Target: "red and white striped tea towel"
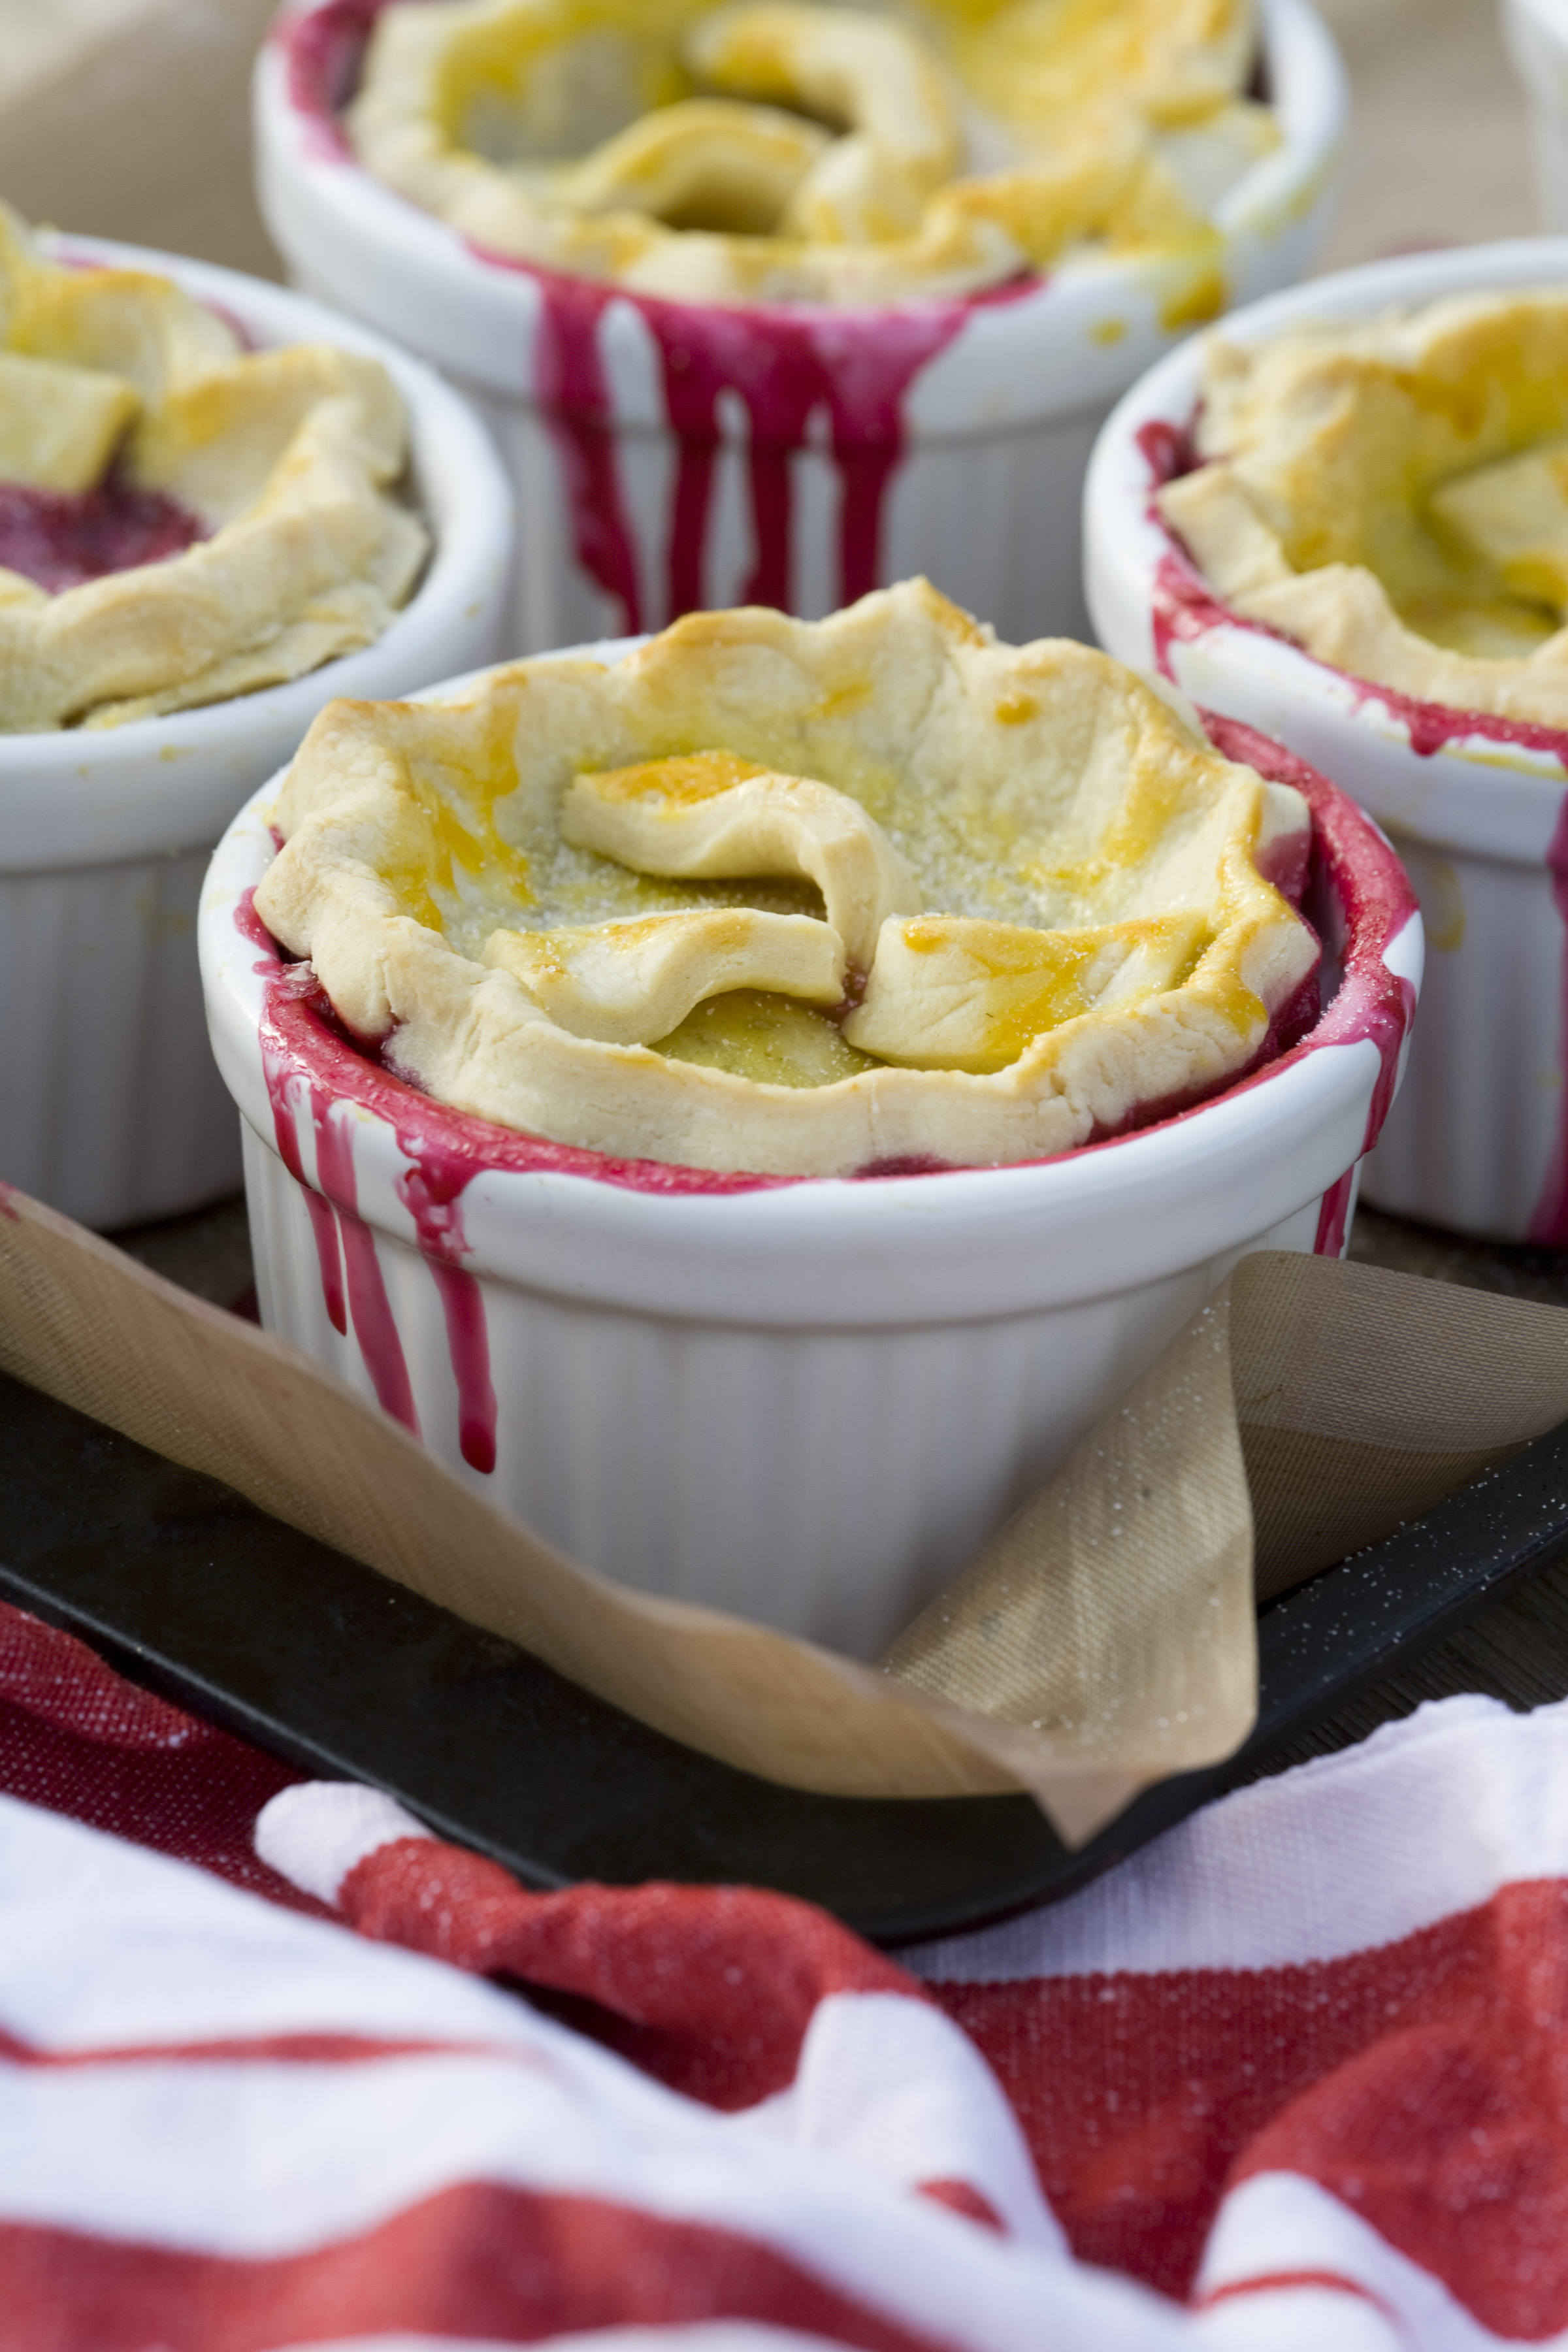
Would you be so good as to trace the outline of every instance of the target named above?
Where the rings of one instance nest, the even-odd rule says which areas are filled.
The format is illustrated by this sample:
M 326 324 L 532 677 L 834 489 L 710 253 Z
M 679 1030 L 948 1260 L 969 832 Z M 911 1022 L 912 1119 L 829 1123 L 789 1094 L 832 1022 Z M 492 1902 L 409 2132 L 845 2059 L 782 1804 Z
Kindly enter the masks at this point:
M 121 1681 L 68 1639 L 0 1610 L 0 2345 L 5 2352 L 258 2352 L 351 2344 L 363 2352 L 434 2352 L 573 2336 L 585 2352 L 795 2352 L 805 2338 L 876 2352 L 1469 2352 L 1498 2343 L 1568 2343 L 1568 1706 L 1520 1718 L 1482 1699 L 1448 1700 L 1367 1743 L 1217 1804 L 1068 1905 L 889 1961 L 806 1907 L 759 1893 L 657 1887 L 530 1897 L 497 1868 L 434 1841 L 371 1791 L 309 1782 Z

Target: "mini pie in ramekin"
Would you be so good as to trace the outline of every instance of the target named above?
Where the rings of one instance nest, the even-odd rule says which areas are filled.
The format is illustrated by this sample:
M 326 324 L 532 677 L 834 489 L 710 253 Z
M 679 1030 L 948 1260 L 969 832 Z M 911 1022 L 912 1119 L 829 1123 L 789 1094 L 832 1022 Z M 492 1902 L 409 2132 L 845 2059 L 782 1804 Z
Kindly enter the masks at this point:
M 214 1051 L 241 1111 L 261 1318 L 402 1422 L 468 1483 L 599 1572 L 647 1591 L 724 1609 L 874 1659 L 1199 1309 L 1247 1249 L 1343 1250 L 1359 1169 L 1396 1087 L 1421 968 L 1420 925 L 1400 866 L 1373 827 L 1323 780 L 1252 730 L 1212 721 L 1213 767 L 1174 711 L 1082 646 L 999 647 L 921 589 L 900 590 L 813 631 L 754 611 L 689 624 L 640 654 L 621 645 L 499 673 L 500 693 L 461 677 L 387 714 L 389 728 L 322 729 L 343 789 L 315 816 L 279 775 L 258 791 L 221 844 L 202 898 L 201 952 Z M 876 820 L 924 894 L 935 860 L 887 800 L 851 793 L 849 765 L 800 756 L 784 721 L 792 692 L 844 752 L 858 714 L 910 745 L 966 709 L 1026 786 L 1033 702 L 1057 711 L 1059 763 L 1082 787 L 1078 852 L 1127 779 L 1169 830 L 1166 880 L 1215 872 L 1181 854 L 1206 831 L 1216 854 L 1237 806 L 1293 891 L 1312 819 L 1306 911 L 1323 944 L 1321 1016 L 1277 1016 L 1279 1046 L 1210 1098 L 1049 1159 L 977 1166 L 979 1133 L 956 1139 L 965 1167 L 887 1158 L 843 1175 L 777 1174 L 582 1149 L 455 1108 L 399 1073 L 409 1028 L 357 1045 L 338 1010 L 384 949 L 387 1004 L 412 974 L 447 987 L 458 1045 L 480 989 L 543 1054 L 658 1079 L 665 1055 L 563 1030 L 505 966 L 455 952 L 437 927 L 446 919 L 480 948 L 500 927 L 557 1012 L 592 991 L 597 1026 L 624 1016 L 598 957 L 553 959 L 542 933 L 682 912 L 626 898 L 672 883 L 521 828 L 512 761 L 520 714 L 573 708 L 582 725 L 547 749 L 561 804 L 577 776 L 608 780 L 611 811 L 681 825 L 731 797 L 626 792 L 629 753 L 686 761 L 730 743 L 773 777 L 789 766 Z M 684 912 L 805 914 L 799 882 L 780 874 L 687 883 Z M 437 827 L 452 859 L 382 870 L 390 765 L 428 794 L 410 832 Z M 1006 1099 L 1008 1074 L 878 1067 L 873 1092 Z M 751 1083 L 752 1098 L 786 1105 L 774 1133 L 815 1142 L 821 1108 L 867 1082 Z M 1316 950 L 1251 868 L 1241 887 L 1297 970 Z M 698 1005 L 689 1052 L 733 1047 L 735 989 Z M 487 865 L 516 885 L 518 852 L 531 853 L 533 908 L 475 889 Z M 975 788 L 931 803 L 932 821 L 983 810 L 997 771 L 979 757 Z M 343 894 L 316 931 L 309 870 L 328 850 Z M 794 1054 L 795 1042 L 765 1021 L 737 1024 L 744 1049 Z M 1002 862 L 1017 898 L 980 920 L 1016 924 L 1028 881 L 1016 853 Z M 733 1105 L 746 1083 L 710 1063 L 686 1071 Z M 1283 785 L 1270 844 L 1258 779 Z M 317 951 L 320 967 L 287 956 L 268 925 Z M 714 697 L 700 706 L 689 681 L 700 660 L 714 672 Z M 832 956 L 826 901 L 805 927 Z M 807 999 L 795 1008 L 851 1048 Z
M 273 819 L 286 845 L 257 893 L 258 913 L 315 974 L 348 1029 L 442 1103 L 560 1142 L 700 1168 L 825 1177 L 889 1163 L 1000 1164 L 1051 1156 L 1202 1098 L 1246 1072 L 1312 1017 L 1319 943 L 1276 882 L 1301 884 L 1311 828 L 1300 795 L 1219 754 L 1163 699 L 1108 657 L 1065 640 L 1009 648 L 917 581 L 812 625 L 758 609 L 689 617 L 618 665 L 545 657 L 490 675 L 463 698 L 423 705 L 333 705 L 316 721 L 280 792 Z
M 1201 707 L 1268 730 L 1350 793 L 1390 834 L 1418 889 L 1433 954 L 1407 1080 L 1365 1176 L 1375 1206 L 1481 1236 L 1563 1247 L 1568 1236 L 1568 244 L 1523 240 L 1397 258 L 1329 278 L 1235 314 L 1209 342 L 1173 354 L 1128 394 L 1098 444 L 1086 494 L 1087 582 L 1100 641 L 1125 660 L 1157 665 Z
M 1209 218 L 1230 188 L 1280 140 L 1270 109 L 1245 96 L 1258 37 L 1251 0 L 1099 0 L 1003 7 L 939 0 L 921 16 L 786 0 L 602 0 L 590 9 L 540 5 L 538 0 L 464 0 L 439 8 L 404 0 L 378 15 L 347 127 L 367 169 L 492 252 L 679 299 L 863 303 L 973 291 L 1051 265 L 1085 245 L 1125 252 L 1214 237 Z
M 426 528 L 395 493 L 406 464 L 406 425 L 400 394 L 377 359 L 321 343 L 249 351 L 234 327 L 169 278 L 135 267 L 74 266 L 38 248 L 14 215 L 0 208 L 0 731 L 35 731 L 82 723 L 102 726 L 215 703 L 295 678 L 380 637 L 416 583 L 430 547 Z
M 382 340 L 277 286 L 173 255 L 50 235 L 21 252 L 0 326 L 0 1180 L 87 1223 L 111 1229 L 175 1215 L 232 1193 L 240 1181 L 237 1122 L 209 1050 L 195 950 L 197 901 L 211 852 L 240 803 L 295 750 L 316 713 L 336 695 L 406 693 L 496 656 L 511 558 L 510 488 L 483 428 L 434 373 Z M 186 425 L 245 414 L 247 433 L 193 446 L 184 500 L 133 478 L 142 395 L 160 373 L 178 374 Z M 231 487 L 283 441 L 274 485 L 249 517 L 224 525 L 206 505 L 196 458 Z M 391 610 L 389 574 L 355 583 L 343 566 L 354 542 L 419 567 L 405 599 Z M 398 470 L 405 418 L 409 459 L 395 499 L 374 485 L 368 428 Z M 169 644 L 193 662 L 174 671 L 175 709 L 161 706 Z M 300 595 L 292 615 L 275 603 L 279 559 Z
M 1425 701 L 1563 730 L 1568 723 L 1568 290 L 1548 288 L 1465 292 L 1357 321 L 1305 323 L 1253 346 L 1211 338 L 1194 443 L 1200 464 L 1158 491 L 1158 508 L 1227 606 L 1294 639 L 1321 661 Z
M 756 604 L 819 617 L 900 578 L 922 573 L 1013 641 L 1084 633 L 1078 528 L 1083 471 L 1095 428 L 1118 394 L 1194 323 L 1304 273 L 1326 229 L 1345 94 L 1333 43 L 1306 0 L 944 0 L 920 14 L 899 6 L 715 9 L 698 0 L 289 0 L 257 66 L 258 196 L 294 282 L 433 359 L 485 415 L 529 507 L 512 649 L 522 654 L 657 628 L 686 611 Z

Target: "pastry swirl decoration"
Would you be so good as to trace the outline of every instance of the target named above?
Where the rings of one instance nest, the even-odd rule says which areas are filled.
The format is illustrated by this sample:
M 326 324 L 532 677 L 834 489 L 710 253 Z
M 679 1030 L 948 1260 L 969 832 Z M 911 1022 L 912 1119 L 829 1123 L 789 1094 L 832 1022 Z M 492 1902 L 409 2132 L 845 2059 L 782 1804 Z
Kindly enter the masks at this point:
M 1312 984 L 1318 943 L 1268 875 L 1302 867 L 1310 825 L 1300 796 L 1216 755 L 1164 699 L 1106 657 L 1067 641 L 1006 648 L 918 581 L 813 625 L 759 610 L 689 616 L 617 667 L 546 656 L 494 673 L 461 703 L 332 706 L 319 719 L 284 783 L 274 817 L 286 845 L 257 893 L 257 910 L 285 948 L 304 958 L 349 1030 L 445 1103 L 559 1141 L 697 1167 L 826 1176 L 910 1156 L 970 1165 L 1049 1156 L 1211 1091 L 1247 1069 Z
M 874 303 L 977 291 L 1089 249 L 1218 251 L 1212 216 L 1228 189 L 1279 140 L 1273 114 L 1244 94 L 1258 40 L 1252 0 L 935 0 L 919 15 L 792 0 L 400 0 L 379 16 L 346 126 L 368 170 L 493 252 L 647 293 L 693 300 Z

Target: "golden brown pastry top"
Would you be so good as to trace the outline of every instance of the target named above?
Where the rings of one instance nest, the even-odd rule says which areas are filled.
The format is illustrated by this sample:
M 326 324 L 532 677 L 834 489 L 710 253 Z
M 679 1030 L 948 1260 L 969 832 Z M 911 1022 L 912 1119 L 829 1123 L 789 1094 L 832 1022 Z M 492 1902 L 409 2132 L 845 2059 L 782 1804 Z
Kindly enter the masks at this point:
M 1133 251 L 1213 244 L 1209 221 L 1219 198 L 1279 137 L 1271 112 L 1242 97 L 1257 46 L 1252 0 L 932 0 L 918 10 L 753 0 L 716 7 L 707 0 L 404 0 L 378 16 L 347 127 L 359 157 L 373 173 L 489 250 L 649 293 L 693 299 L 867 303 L 984 289 L 1089 247 Z
M 1525 722 L 1568 728 L 1568 292 L 1549 289 L 1458 296 L 1352 325 L 1300 328 L 1247 351 L 1214 337 L 1205 354 L 1197 468 L 1159 493 L 1160 510 L 1226 604 L 1293 637 L 1323 662 L 1421 699 Z
M 445 1103 L 562 1142 L 704 1168 L 828 1176 L 911 1155 L 971 1165 L 1045 1157 L 1218 1087 L 1247 1066 L 1316 964 L 1314 938 L 1259 868 L 1309 826 L 1300 796 L 1218 756 L 1163 698 L 1108 657 L 1064 640 L 1008 648 L 917 581 L 812 625 L 758 609 L 688 616 L 620 666 L 547 656 L 493 672 L 460 702 L 330 706 L 306 738 L 273 813 L 286 843 L 255 901 L 274 935 L 314 970 L 346 1024 Z
M 407 594 L 426 558 L 427 533 L 392 492 L 405 467 L 406 425 L 397 391 L 378 362 L 321 344 L 247 352 L 230 327 L 165 278 L 136 269 L 64 267 L 40 251 L 14 215 L 0 207 L 0 732 L 109 723 L 215 702 L 295 677 L 378 637 Z M 66 534 L 86 516 L 106 529 L 148 512 L 172 517 L 168 555 L 55 586 L 32 551 L 41 533 Z M 19 549 L 44 578 L 17 568 Z

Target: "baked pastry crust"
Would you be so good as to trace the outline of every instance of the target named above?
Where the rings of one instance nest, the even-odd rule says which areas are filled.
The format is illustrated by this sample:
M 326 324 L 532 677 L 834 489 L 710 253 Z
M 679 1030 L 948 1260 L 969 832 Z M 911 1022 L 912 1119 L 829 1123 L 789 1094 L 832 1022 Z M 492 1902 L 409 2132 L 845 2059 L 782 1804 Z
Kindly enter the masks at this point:
M 109 724 L 226 699 L 293 678 L 378 637 L 411 590 L 428 551 L 424 525 L 390 493 L 405 467 L 406 436 L 401 398 L 378 361 L 321 344 L 247 352 L 231 328 L 166 278 L 142 270 L 63 267 L 42 253 L 13 214 L 0 207 L 0 483 L 70 497 L 111 478 L 133 492 L 159 492 L 193 514 L 205 536 L 184 551 L 49 593 L 31 579 L 0 566 L 0 731 Z
M 1534 290 L 1452 297 L 1352 326 L 1300 329 L 1247 351 L 1213 336 L 1206 350 L 1196 450 L 1204 463 L 1158 493 L 1159 509 L 1226 604 L 1294 638 L 1320 660 L 1412 698 L 1515 720 L 1568 729 L 1568 293 Z
M 1272 113 L 1242 97 L 1257 43 L 1253 0 L 934 0 L 918 23 L 903 13 L 785 0 L 593 0 L 569 8 L 551 0 L 400 0 L 378 16 L 346 127 L 365 167 L 488 249 L 550 268 L 686 300 L 869 303 L 976 290 L 1058 262 L 1084 244 L 1127 251 L 1215 245 L 1209 216 L 1222 195 L 1279 137 Z
M 458 702 L 332 705 L 318 719 L 282 786 L 272 818 L 286 843 L 255 899 L 265 923 L 314 973 L 346 1026 L 442 1101 L 500 1123 L 599 1150 L 711 1169 L 826 1177 L 910 1157 L 976 1165 L 1047 1157 L 1214 1090 L 1248 1067 L 1316 969 L 1316 939 L 1262 870 L 1301 855 L 1310 824 L 1300 795 L 1217 755 L 1157 693 L 1108 657 L 1067 640 L 1003 646 L 924 583 L 913 581 L 813 625 L 759 609 L 688 616 L 619 666 L 547 656 L 492 672 Z M 752 1055 L 722 1034 L 738 1012 L 742 1031 L 784 1027 Z

